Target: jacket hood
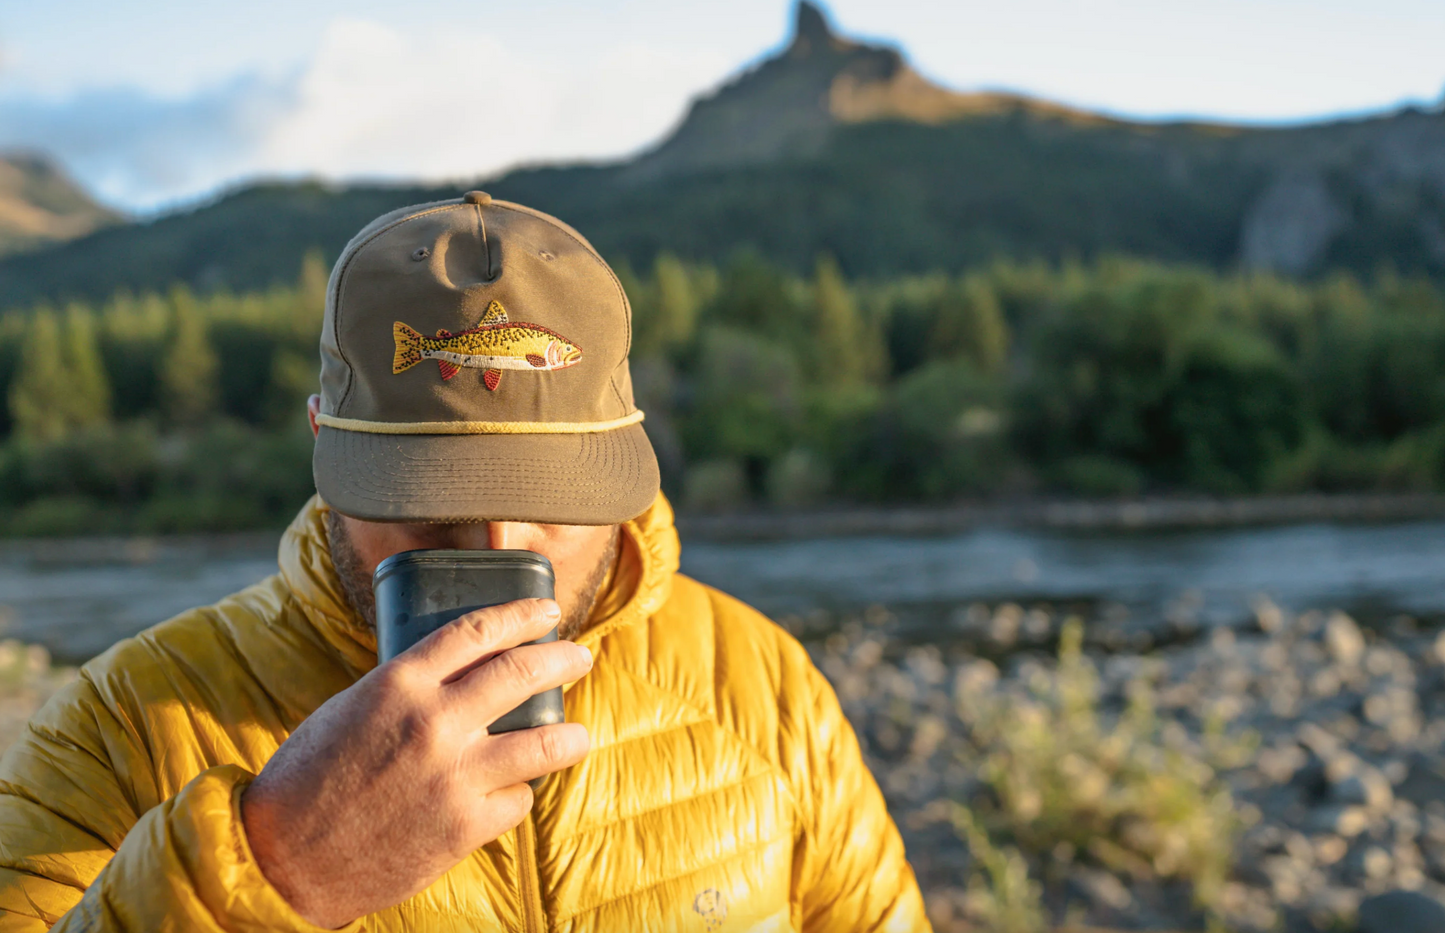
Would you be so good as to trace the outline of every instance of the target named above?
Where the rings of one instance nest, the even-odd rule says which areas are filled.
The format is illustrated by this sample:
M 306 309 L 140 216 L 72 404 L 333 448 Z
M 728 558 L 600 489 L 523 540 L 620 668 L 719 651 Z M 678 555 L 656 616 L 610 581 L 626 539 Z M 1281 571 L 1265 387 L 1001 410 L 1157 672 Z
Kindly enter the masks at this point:
M 328 643 L 361 673 L 375 666 L 377 646 L 375 631 L 347 602 L 330 554 L 325 521 L 329 507 L 317 496 L 313 496 L 297 515 L 281 539 L 278 560 L 281 576 L 309 619 Z M 587 626 L 576 641 L 591 647 L 608 634 L 649 617 L 668 600 L 680 557 L 680 543 L 675 529 L 673 509 L 660 491 L 647 511 L 622 525 L 622 539 L 618 562 L 599 593 Z

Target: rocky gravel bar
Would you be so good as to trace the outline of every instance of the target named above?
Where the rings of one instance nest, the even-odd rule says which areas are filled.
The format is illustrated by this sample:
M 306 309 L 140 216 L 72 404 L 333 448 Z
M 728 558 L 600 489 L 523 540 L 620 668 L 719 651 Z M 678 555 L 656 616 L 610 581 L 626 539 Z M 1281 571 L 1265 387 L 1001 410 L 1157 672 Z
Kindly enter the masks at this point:
M 1146 690 L 1157 722 L 1156 741 L 1180 760 L 1208 762 L 1210 746 L 1233 743 L 1233 760 L 1201 767 L 1197 781 L 1226 791 L 1230 814 L 1218 820 L 1219 839 L 1232 840 L 1227 876 L 1206 909 L 1194 899 L 1191 878 L 1156 861 L 1093 857 L 1120 851 L 1115 844 L 1087 850 L 1063 843 L 1041 852 L 1020 843 L 1047 923 L 1113 929 L 1364 930 L 1376 933 L 1445 928 L 1433 924 L 1445 914 L 1445 632 L 1421 628 L 1404 616 L 1364 629 L 1343 612 L 1290 613 L 1261 599 L 1249 627 L 1216 629 L 1145 651 L 1130 650 L 1127 629 L 1105 619 L 1085 620 L 1084 662 L 1095 678 L 1095 713 L 1104 726 L 1122 721 L 1133 697 Z M 789 619 L 783 623 L 802 636 L 840 697 L 903 833 L 938 930 L 977 929 L 986 919 L 967 881 L 979 868 L 956 827 L 955 804 L 996 812 L 1001 791 L 984 777 L 1008 738 L 980 739 L 976 710 L 990 708 L 1026 718 L 1057 685 L 1059 663 L 1054 652 L 1064 619 L 1045 607 L 961 606 L 942 645 L 900 643 L 889 636 L 891 614 L 879 607 L 851 620 Z

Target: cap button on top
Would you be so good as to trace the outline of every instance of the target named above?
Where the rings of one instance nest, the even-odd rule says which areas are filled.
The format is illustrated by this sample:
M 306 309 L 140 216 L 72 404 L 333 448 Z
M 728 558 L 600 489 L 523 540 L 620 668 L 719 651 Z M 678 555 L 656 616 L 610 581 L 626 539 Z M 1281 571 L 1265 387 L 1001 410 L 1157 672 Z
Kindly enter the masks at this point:
M 463 197 L 463 201 L 468 204 L 487 205 L 492 201 L 491 195 L 484 191 L 474 190 L 465 193 Z

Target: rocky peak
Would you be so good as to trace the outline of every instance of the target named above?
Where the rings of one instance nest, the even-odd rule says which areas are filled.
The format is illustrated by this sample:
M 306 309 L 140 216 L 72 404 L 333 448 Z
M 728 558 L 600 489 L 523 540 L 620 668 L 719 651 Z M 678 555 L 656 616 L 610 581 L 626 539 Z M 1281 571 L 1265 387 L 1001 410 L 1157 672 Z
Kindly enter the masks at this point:
M 807 0 L 801 0 L 796 6 L 793 39 L 787 53 L 792 54 L 800 53 L 805 54 L 812 49 L 825 47 L 831 45 L 836 37 L 822 9 Z
M 1010 95 L 960 93 L 935 85 L 910 67 L 898 48 L 854 41 L 838 34 L 820 7 L 807 0 L 798 0 L 791 42 L 783 51 L 735 77 L 712 94 L 696 100 L 674 133 L 627 168 L 623 178 L 637 180 L 681 172 L 702 171 L 790 158 L 806 158 L 820 151 L 839 124 L 884 120 L 940 123 L 969 116 L 1020 108 L 1056 116 L 1067 112 L 1062 108 Z

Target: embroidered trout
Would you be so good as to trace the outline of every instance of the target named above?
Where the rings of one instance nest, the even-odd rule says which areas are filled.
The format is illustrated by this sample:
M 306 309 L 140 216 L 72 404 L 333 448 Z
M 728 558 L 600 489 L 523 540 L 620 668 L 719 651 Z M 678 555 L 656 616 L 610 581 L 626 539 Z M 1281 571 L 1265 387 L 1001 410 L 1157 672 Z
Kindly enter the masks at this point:
M 482 380 L 489 390 L 496 391 L 504 369 L 547 371 L 563 369 L 579 362 L 583 352 L 563 336 L 537 324 L 511 321 L 500 302 L 493 300 L 477 327 L 455 334 L 440 329 L 434 337 L 428 337 L 403 322 L 395 321 L 393 329 L 395 345 L 393 373 L 398 374 L 426 359 L 436 359 L 443 380 L 449 380 L 464 367 L 483 369 Z

